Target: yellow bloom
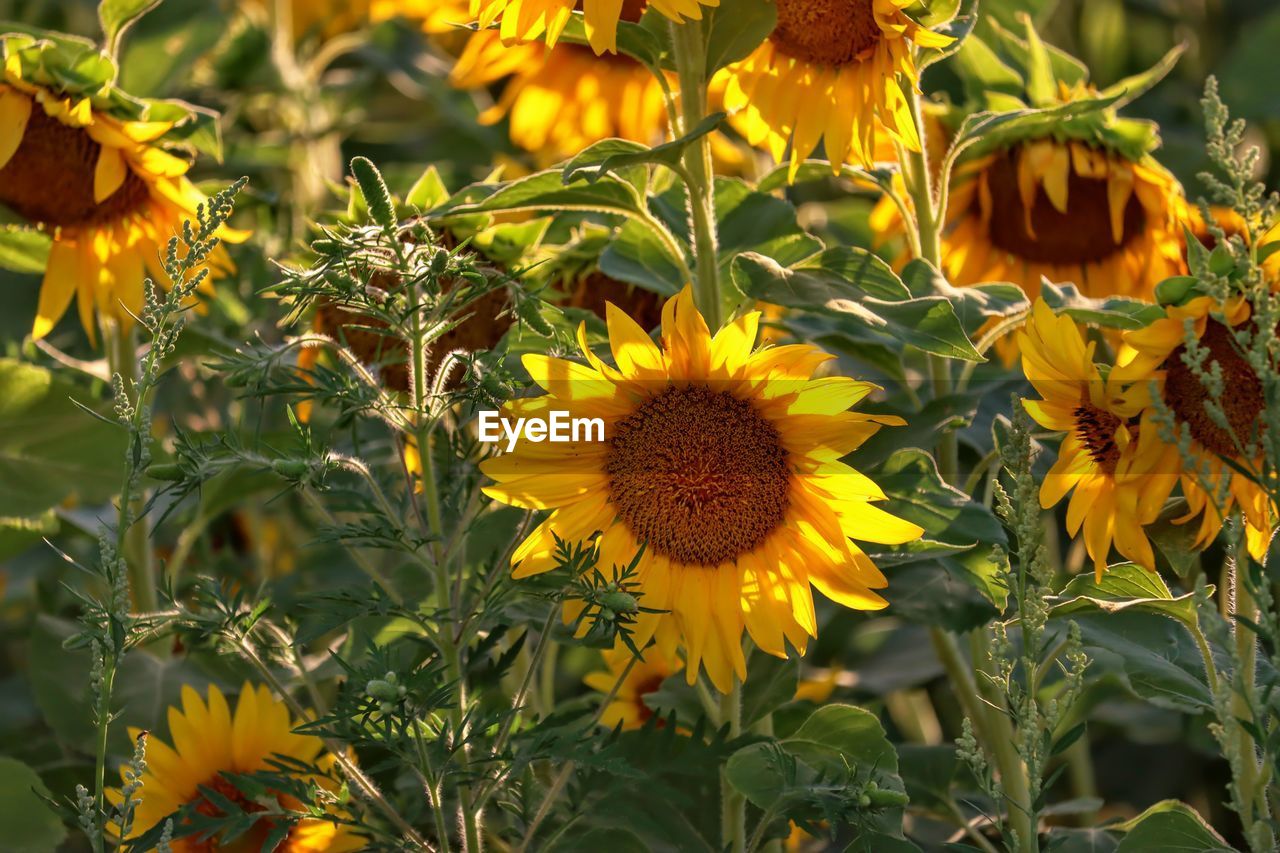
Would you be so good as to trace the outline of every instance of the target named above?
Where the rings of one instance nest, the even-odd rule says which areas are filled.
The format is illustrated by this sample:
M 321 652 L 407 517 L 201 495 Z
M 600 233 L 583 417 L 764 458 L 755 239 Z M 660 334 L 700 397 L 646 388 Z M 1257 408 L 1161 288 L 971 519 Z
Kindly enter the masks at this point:
M 0 204 L 51 234 L 52 241 L 31 336 L 43 338 L 64 314 L 76 295 L 81 323 L 92 340 L 95 335 L 94 313 L 127 329 L 143 308 L 145 275 L 164 286 L 171 284 L 160 265 L 160 255 L 171 236 L 180 233 L 184 220 L 196 221 L 196 207 L 208 200 L 185 176 L 190 164 L 153 144 L 173 127 L 169 122 L 121 121 L 95 109 L 90 100 L 64 97 L 22 79 L 20 64 L 12 56 L 0 78 Z M 234 267 L 224 249 L 217 247 L 208 261 L 214 274 L 225 274 Z M 218 235 L 225 240 L 242 241 L 246 234 L 224 228 Z
M 503 408 L 507 417 L 545 417 L 550 410 L 603 419 L 606 441 L 518 445 L 514 452 L 484 461 L 481 468 L 496 484 L 484 490 L 496 500 L 533 510 L 555 510 L 515 551 L 512 562 L 518 578 L 555 568 L 556 536 L 571 542 L 595 538 L 600 566 L 629 565 L 645 543 L 636 571 L 643 605 L 665 613 L 640 615 L 633 640 L 642 648 L 656 635 L 663 653 L 672 656 L 678 643 L 686 649 L 686 676 L 692 684 L 703 666 L 716 688 L 727 692 L 735 674 L 746 677 L 740 640 L 744 627 L 764 652 L 785 656 L 787 643 L 802 651 L 817 628 L 810 585 L 842 606 L 877 610 L 887 603 L 872 590 L 888 585 L 882 573 L 851 539 L 896 545 L 920 537 L 921 529 L 874 506 L 885 494 L 869 479 L 839 460 L 885 424 L 902 424 L 902 419 L 847 411 L 876 386 L 844 377 L 812 378 L 818 367 L 833 358 L 808 344 L 754 350 L 760 314 L 747 313 L 712 336 L 687 287 L 664 305 L 661 347 L 619 308 L 608 307 L 607 322 L 616 369 L 605 364 L 586 345 L 584 325 L 578 338 L 588 365 L 536 354 L 525 355 L 523 364 L 547 396 L 513 401 Z
M 644 701 L 645 696 L 659 689 L 666 678 L 682 669 L 683 665 L 678 657 L 669 657 L 656 648 L 650 647 L 630 669 L 601 717 L 601 725 L 611 729 L 620 725 L 625 729 L 638 729 L 654 716 L 654 712 Z M 591 672 L 584 677 L 584 684 L 607 696 L 634 656 L 625 646 L 604 652 L 605 670 Z
M 172 748 L 153 735 L 147 740 L 147 768 L 136 796 L 140 800 L 131 837 L 137 837 L 164 821 L 182 806 L 191 804 L 201 813 L 215 818 L 221 811 L 199 789 L 203 787 L 217 792 L 250 813 L 264 809 L 241 793 L 225 774 L 243 774 L 272 769 L 271 758 L 281 757 L 314 764 L 324 771 L 334 762 L 332 756 L 324 753 L 321 738 L 293 733 L 296 724 L 285 705 L 273 698 L 265 686 L 252 687 L 247 682 L 242 688 L 233 714 L 223 693 L 215 686 L 209 686 L 207 703 L 191 686 L 183 686 L 181 708 L 169 707 L 168 719 Z M 316 818 L 301 819 L 275 849 L 279 853 L 342 853 L 363 848 L 366 841 L 343 824 Z M 258 821 L 252 830 L 223 846 L 214 839 L 202 841 L 196 836 L 176 839 L 172 846 L 175 853 L 202 853 L 209 850 L 232 851 L 257 851 L 272 830 L 271 821 Z M 275 795 L 281 806 L 296 810 L 303 805 L 285 794 Z M 324 789 L 334 791 L 337 785 L 323 775 L 313 780 Z M 119 791 L 111 791 L 111 800 L 119 802 Z M 136 739 L 141 732 L 131 729 L 130 735 Z
M 1167 316 L 1142 329 L 1124 332 L 1124 344 L 1114 373 L 1125 380 L 1145 385 L 1156 381 L 1165 404 L 1173 413 L 1179 429 L 1185 425 L 1190 432 L 1195 465 L 1183 472 L 1181 483 L 1190 511 L 1176 522 L 1184 523 L 1200 516 L 1195 545 L 1204 546 L 1216 537 L 1226 516 L 1238 504 L 1245 518 L 1250 551 L 1259 559 L 1264 552 L 1277 515 L 1263 487 L 1222 461 L 1227 458 L 1246 468 L 1261 469 L 1241 452 L 1258 439 L 1265 399 L 1261 380 L 1237 350 L 1232 331 L 1250 321 L 1251 305 L 1241 297 L 1222 304 L 1207 296 L 1198 296 L 1183 305 L 1166 308 Z M 1211 417 L 1204 405 L 1212 399 L 1185 361 L 1185 324 L 1190 323 L 1200 348 L 1208 352 L 1201 366 L 1208 372 L 1216 361 L 1221 370 L 1225 392 L 1220 401 L 1231 428 L 1228 432 Z M 1217 496 L 1225 477 L 1228 481 L 1225 503 L 1219 507 Z
M 765 146 L 779 162 L 790 142 L 792 175 L 823 139 L 828 158 L 837 172 L 842 163 L 869 164 L 875 159 L 877 124 L 910 150 L 919 150 L 920 143 L 902 86 L 918 85 L 913 49 L 945 47 L 953 38 L 919 26 L 901 11 L 912 0 L 776 0 L 779 22 L 769 37 L 748 57 L 723 69 L 726 108 L 735 113 L 734 124 L 752 145 Z
M 1075 537 L 1083 526 L 1086 549 L 1094 562 L 1096 576 L 1101 579 L 1112 545 L 1129 560 L 1155 571 L 1155 558 L 1142 526 L 1155 521 L 1179 476 L 1177 448 L 1160 442 L 1157 423 L 1149 416 L 1138 418 L 1149 401 L 1144 384 L 1122 389 L 1113 376 L 1104 381 L 1093 359 L 1095 343 L 1086 344 L 1075 323 L 1068 316 L 1056 316 L 1043 300 L 1036 300 L 1031 318 L 1018 335 L 1024 373 L 1044 399 L 1023 402 L 1032 419 L 1047 429 L 1065 432 L 1057 461 L 1041 485 L 1041 505 L 1048 509 L 1074 489 L 1067 511 L 1067 530 Z
M 1083 294 L 1096 298 L 1119 295 L 1150 299 L 1160 280 L 1185 273 L 1183 225 L 1189 222 L 1189 209 L 1177 180 L 1150 157 L 1137 162 L 1083 142 L 1042 139 L 1019 143 L 963 165 L 954 178 L 942 251 L 944 270 L 953 284 L 966 285 L 1005 280 L 1020 285 L 1034 300 L 1043 277 L 1053 282 L 1074 282 Z M 887 197 L 879 203 L 871 221 L 876 233 L 887 236 L 902 233 L 902 222 L 896 208 Z
M 471 36 L 450 77 L 452 84 L 462 89 L 483 88 L 507 77 L 497 103 L 480 117 L 483 123 L 494 123 L 509 115 L 511 140 L 520 147 L 537 154 L 544 166 L 560 161 L 603 139 L 617 137 L 651 145 L 661 142 L 668 122 L 661 84 L 644 65 L 625 55 L 596 56 L 589 48 L 563 43 L 550 50 L 539 44 L 504 45 L 497 32 L 483 29 Z
M 479 19 L 480 27 L 486 28 L 500 18 L 499 32 L 503 41 L 509 44 L 544 39 L 551 47 L 557 43 L 579 0 L 471 0 L 471 14 Z M 594 53 L 617 52 L 616 37 L 617 26 L 620 20 L 637 20 L 647 7 L 651 6 L 669 19 L 679 22 L 689 19 L 702 20 L 702 6 L 714 7 L 719 5 L 719 0 L 581 0 L 585 31 Z

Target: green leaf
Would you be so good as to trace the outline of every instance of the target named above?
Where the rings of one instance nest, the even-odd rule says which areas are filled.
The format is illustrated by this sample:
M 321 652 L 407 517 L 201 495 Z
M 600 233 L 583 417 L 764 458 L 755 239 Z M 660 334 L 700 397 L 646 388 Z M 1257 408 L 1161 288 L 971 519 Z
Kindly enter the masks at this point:
M 434 219 L 474 214 L 525 211 L 584 210 L 635 216 L 643 211 L 633 187 L 609 175 L 593 183 L 581 181 L 565 185 L 558 170 L 548 170 L 509 182 L 474 184 L 461 190 L 432 214 Z
M 1121 297 L 1111 297 L 1104 299 L 1093 299 L 1083 296 L 1073 284 L 1055 284 L 1047 281 L 1042 281 L 1041 294 L 1047 304 L 1058 313 L 1064 313 L 1081 323 L 1119 329 L 1135 329 L 1142 328 L 1165 316 L 1163 308 L 1149 302 Z
M 977 36 L 970 36 L 956 53 L 951 64 L 963 81 L 971 99 L 976 101 L 990 92 L 998 92 L 1016 97 L 1021 95 L 1024 90 L 1023 80 L 1019 72 L 1007 65 L 985 41 Z
M 562 182 L 568 184 L 582 178 L 591 184 L 606 175 L 628 167 L 655 164 L 673 168 L 677 167 L 689 146 L 721 127 L 726 117 L 726 113 L 716 113 L 703 119 L 688 133 L 676 139 L 651 148 L 640 143 L 616 138 L 605 139 L 589 146 L 563 166 Z
M 658 239 L 651 229 L 634 221 L 627 221 L 599 258 L 600 271 L 614 279 L 632 284 L 667 296 L 676 295 L 684 283 L 684 276 L 680 264 L 672 257 L 664 243 Z
M 902 280 L 912 297 L 942 296 L 951 303 L 966 335 L 974 335 L 989 319 L 1010 317 L 1029 310 L 1030 304 L 1022 288 L 1010 283 L 986 283 L 973 286 L 957 287 L 949 283 L 938 269 L 924 259 L 913 259 L 902 270 Z
M 799 680 L 799 658 L 780 659 L 772 655 L 757 652 L 748 661 L 748 676 L 743 686 L 742 709 L 742 721 L 744 726 L 748 726 L 764 718 L 778 708 L 794 699 Z
M 1093 571 L 1077 575 L 1065 587 L 1052 608 L 1053 615 L 1060 616 L 1091 609 L 1095 609 L 1110 613 L 1131 609 L 1168 616 L 1190 627 L 1197 625 L 1195 594 L 1189 593 L 1174 597 L 1159 574 L 1147 570 L 1134 563 L 1123 563 L 1108 568 L 1100 581 L 1095 580 Z
M 422 211 L 429 211 L 449 198 L 449 193 L 439 173 L 437 167 L 433 164 L 427 168 L 411 187 L 406 196 L 404 201 L 406 205 Z
M 87 393 L 55 377 L 49 370 L 10 359 L 0 359 L 0 517 L 29 517 L 39 515 L 73 496 L 85 503 L 103 503 L 118 491 L 127 440 L 125 432 L 86 413 L 73 402 L 73 397 L 87 397 Z
M 775 28 L 777 21 L 777 12 L 775 4 L 766 0 L 720 0 L 718 6 L 704 10 L 704 28 L 708 29 L 706 70 L 708 79 L 722 67 L 745 58 L 759 46 Z
M 1117 98 L 1112 108 L 1120 109 L 1132 102 L 1152 88 L 1167 76 L 1186 50 L 1187 44 L 1181 43 L 1170 50 L 1152 67 L 1140 73 L 1127 77 L 1100 91 L 1099 95 L 1104 98 Z
M 1081 828 L 1051 827 L 1048 833 L 1048 841 L 1044 848 L 1045 853 L 1114 853 L 1118 843 L 1114 835 L 1107 830 L 1098 828 Z
M 990 509 L 943 480 L 932 457 L 924 451 L 916 448 L 907 448 L 898 451 L 888 458 L 876 473 L 875 478 L 890 500 L 883 505 L 885 509 L 924 528 L 926 538 L 957 545 L 970 546 L 981 544 L 1007 545 L 1007 536 L 1003 527 Z
M 1190 805 L 1174 800 L 1166 800 L 1155 804 L 1133 819 L 1112 827 L 1113 830 L 1126 832 L 1116 849 L 1116 853 L 1142 853 L 1159 850 L 1163 853 L 1235 853 L 1235 848 L 1231 847 Z
M 105 38 L 107 53 L 114 56 L 117 52 L 119 40 L 127 29 L 141 17 L 159 4 L 162 0 L 101 0 L 98 7 L 98 16 Z
M 1057 83 L 1049 54 L 1040 38 L 1035 26 L 1028 15 L 1019 16 L 1024 27 L 1028 52 L 1026 91 L 1035 106 L 1042 107 L 1054 104 L 1057 100 Z
M 21 273 L 42 274 L 46 267 L 52 240 L 48 233 L 15 226 L 0 227 L 0 267 Z
M 96 734 L 92 722 L 89 676 L 91 659 L 87 649 L 67 649 L 62 644 L 79 630 L 73 623 L 46 615 L 39 615 L 31 632 L 30 676 L 36 700 L 48 723 L 63 742 L 83 752 L 93 753 Z M 161 660 L 141 649 L 125 655 L 117 672 L 112 699 L 113 711 L 118 712 L 118 721 L 112 725 L 110 750 L 115 754 L 130 754 L 131 746 L 126 729 L 131 726 L 155 732 L 167 732 L 167 710 L 170 705 L 180 705 L 181 688 L 186 683 L 202 691 L 209 679 L 188 662 L 175 659 Z
M 67 832 L 61 821 L 45 800 L 50 794 L 38 774 L 24 763 L 10 757 L 0 757 L 0 836 L 6 853 L 53 853 L 66 840 Z
M 870 296 L 868 291 L 890 289 L 897 278 L 884 262 L 865 252 L 864 274 L 855 279 L 845 278 L 846 274 L 823 266 L 789 269 L 771 258 L 752 252 L 740 254 L 734 261 L 733 278 L 748 296 L 763 301 L 800 309 L 807 309 L 851 319 L 884 336 L 932 354 L 973 361 L 983 361 L 965 334 L 950 302 L 941 296 L 888 300 Z
M 1205 679 L 1203 660 L 1192 636 L 1183 623 L 1162 615 L 1131 609 L 1113 613 L 1079 612 L 1070 617 L 1080 628 L 1085 649 L 1091 658 L 1090 677 L 1100 677 L 1105 673 L 1117 679 L 1135 695 L 1157 706 L 1195 715 L 1212 708 L 1212 698 Z

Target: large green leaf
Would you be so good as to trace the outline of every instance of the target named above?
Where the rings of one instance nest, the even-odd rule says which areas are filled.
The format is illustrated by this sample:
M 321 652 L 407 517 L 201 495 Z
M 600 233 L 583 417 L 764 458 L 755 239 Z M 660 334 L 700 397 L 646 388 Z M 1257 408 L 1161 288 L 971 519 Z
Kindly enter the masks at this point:
M 752 252 L 744 253 L 734 259 L 733 279 L 747 295 L 758 300 L 795 308 L 815 310 L 851 320 L 882 336 L 936 355 L 973 361 L 983 361 L 966 335 L 950 302 L 939 296 L 888 300 L 869 295 L 873 290 L 884 292 L 896 278 L 883 262 L 868 253 L 863 277 L 852 279 L 845 275 L 858 269 L 847 263 L 849 250 L 842 253 L 843 268 L 827 268 L 819 261 L 797 268 L 788 268 L 773 258 Z
M 90 654 L 86 649 L 66 649 L 62 644 L 78 630 L 73 624 L 50 616 L 40 615 L 31 633 L 30 676 L 36 700 L 48 723 L 63 742 L 83 752 L 92 753 L 94 746 L 89 680 Z M 156 732 L 167 732 L 167 707 L 179 704 L 182 685 L 190 684 L 202 692 L 209 679 L 189 663 L 178 659 L 162 660 L 142 650 L 136 650 L 126 655 L 116 675 L 111 704 L 118 717 L 111 729 L 111 749 L 116 754 L 128 754 L 131 749 L 126 729 L 130 726 Z
M 1089 677 L 1111 676 L 1121 682 L 1135 695 L 1157 706 L 1187 713 L 1199 713 L 1212 708 L 1212 699 L 1205 677 L 1203 659 L 1192 636 L 1183 624 L 1164 615 L 1132 609 L 1114 613 L 1081 612 L 1070 617 L 1080 628 L 1085 649 L 1091 659 Z
M 1059 313 L 1063 313 L 1082 323 L 1120 329 L 1133 329 L 1142 328 L 1165 316 L 1163 309 L 1149 302 L 1121 297 L 1111 297 L 1104 299 L 1093 299 L 1083 296 L 1073 284 L 1056 284 L 1044 281 L 1040 293 L 1049 306 Z
M 1154 850 L 1163 853 L 1235 853 L 1235 848 L 1231 847 L 1190 805 L 1174 800 L 1165 800 L 1152 806 L 1136 817 L 1111 829 L 1126 832 L 1116 849 L 1116 853 L 1147 853 Z
M 643 210 L 634 187 L 609 175 L 593 182 L 578 181 L 565 185 L 559 170 L 548 170 L 509 182 L 474 184 L 458 192 L 444 205 L 431 212 L 434 219 L 461 215 L 538 210 L 584 210 L 635 216 Z
M 1061 616 L 1093 609 L 1111 613 L 1132 609 L 1168 616 L 1190 627 L 1197 625 L 1195 594 L 1189 593 L 1174 597 L 1159 575 L 1133 563 L 1124 563 L 1109 567 L 1101 579 L 1096 581 L 1093 571 L 1078 575 L 1070 581 L 1059 596 L 1052 610 L 1053 615 Z
M 743 686 L 742 709 L 743 726 L 748 726 L 765 717 L 779 707 L 794 699 L 799 680 L 799 659 L 794 657 L 784 659 L 758 652 L 750 658 L 748 665 L 748 677 Z
M 8 853 L 52 853 L 65 841 L 67 833 L 61 821 L 45 801 L 50 795 L 37 773 L 25 764 L 10 757 L 0 757 L 0 846 Z
M 599 262 L 600 271 L 616 280 L 629 283 L 668 296 L 676 294 L 685 283 L 684 275 L 678 262 L 673 258 L 665 245 L 650 228 L 630 220 L 621 228 L 600 257 Z
M 718 6 L 704 11 L 705 22 L 704 29 L 709 30 L 706 49 L 708 78 L 724 66 L 744 58 L 757 48 L 773 30 L 777 22 L 776 5 L 768 0 L 720 0 Z
M 603 176 L 631 167 L 649 165 L 661 165 L 671 168 L 677 167 L 689 146 L 716 130 L 725 120 L 725 113 L 717 113 L 705 118 L 688 133 L 674 140 L 652 147 L 628 140 L 616 138 L 605 139 L 589 146 L 563 166 L 562 180 L 566 185 L 581 178 L 592 184 Z
M 9 359 L 0 359 L 0 517 L 36 517 L 72 497 L 86 503 L 104 503 L 119 487 L 127 439 L 124 431 L 100 420 L 79 408 L 73 400 L 87 398 L 88 393 L 64 382 L 44 368 Z

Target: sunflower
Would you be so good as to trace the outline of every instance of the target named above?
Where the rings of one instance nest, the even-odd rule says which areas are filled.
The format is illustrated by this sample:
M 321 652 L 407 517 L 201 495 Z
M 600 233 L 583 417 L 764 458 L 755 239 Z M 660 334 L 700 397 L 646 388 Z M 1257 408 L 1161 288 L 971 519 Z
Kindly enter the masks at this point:
M 662 612 L 640 616 L 632 639 L 641 649 L 655 636 L 663 653 L 672 657 L 679 642 L 686 648 L 686 677 L 692 685 L 703 667 L 721 692 L 746 673 L 741 641 L 744 627 L 763 651 L 785 657 L 787 642 L 802 652 L 817 628 L 810 585 L 841 605 L 866 611 L 887 605 L 873 590 L 888 585 L 882 573 L 851 539 L 896 545 L 920 537 L 922 529 L 873 505 L 886 496 L 871 480 L 839 460 L 885 424 L 902 424 L 901 419 L 846 411 L 876 387 L 847 377 L 812 378 L 818 367 L 833 358 L 808 344 L 753 350 L 760 314 L 747 313 L 712 336 L 687 287 L 663 306 L 661 347 L 621 310 L 608 305 L 607 326 L 616 368 L 606 365 L 587 347 L 584 324 L 578 336 L 587 365 L 537 354 L 525 355 L 523 365 L 548 395 L 509 402 L 503 409 L 507 417 L 544 417 L 553 410 L 602 419 L 606 441 L 518 445 L 513 452 L 485 460 L 480 468 L 497 483 L 484 489 L 493 499 L 530 510 L 554 510 L 512 555 L 516 578 L 554 569 L 558 538 L 570 542 L 595 538 L 599 566 L 635 565 L 643 606 Z
M 334 763 L 319 737 L 294 733 L 295 722 L 284 704 L 272 698 L 267 687 L 243 685 L 233 714 L 221 689 L 210 685 L 207 702 L 189 685 L 182 688 L 182 707 L 169 707 L 168 718 L 172 747 L 151 736 L 146 747 L 147 768 L 136 796 L 139 800 L 130 837 L 139 837 L 186 805 L 209 817 L 219 817 L 222 809 L 202 789 L 217 793 L 251 814 L 266 808 L 243 795 L 231 776 L 273 769 L 273 760 L 280 758 L 312 764 L 325 772 Z M 343 823 L 312 817 L 299 820 L 275 849 L 279 853 L 341 853 L 364 848 L 365 840 Z M 270 820 L 260 820 L 249 831 L 224 844 L 195 835 L 174 840 L 171 848 L 178 853 L 259 850 L 274 828 Z M 274 795 L 280 806 L 297 811 L 305 805 L 284 793 Z M 325 790 L 336 793 L 338 785 L 325 775 L 308 777 Z M 111 791 L 111 800 L 119 802 L 119 791 Z M 135 739 L 142 733 L 132 728 L 129 734 Z
M 1180 306 L 1167 306 L 1165 316 L 1144 328 L 1125 332 L 1115 374 L 1143 386 L 1155 383 L 1179 430 L 1189 430 L 1194 464 L 1186 466 L 1180 481 L 1190 511 L 1176 523 L 1201 519 L 1194 543 L 1199 548 L 1215 539 L 1225 518 L 1238 504 L 1245 518 L 1249 550 L 1260 559 L 1277 516 L 1265 489 L 1238 468 L 1259 470 L 1256 461 L 1241 453 L 1258 442 L 1265 400 L 1262 382 L 1236 346 L 1235 331 L 1250 321 L 1252 310 L 1247 300 L 1237 297 L 1223 304 L 1208 296 L 1196 296 Z M 1209 372 L 1216 362 L 1226 391 L 1219 401 L 1231 430 L 1224 429 L 1205 408 L 1212 398 L 1186 360 L 1186 329 L 1189 325 L 1198 345 L 1198 352 L 1204 354 L 1200 367 Z M 1225 502 L 1220 505 L 1217 497 L 1225 484 Z
M 938 48 L 950 44 L 953 38 L 921 27 L 902 11 L 912 0 L 776 0 L 778 23 L 767 39 L 746 58 L 725 68 L 719 76 L 725 86 L 725 106 L 735 115 L 734 124 L 752 145 L 765 147 L 781 162 L 789 142 L 792 175 L 823 139 L 831 167 L 837 171 L 844 162 L 868 165 L 875 160 L 877 125 L 910 150 L 920 150 L 920 142 L 902 85 L 918 85 L 913 47 Z
M 589 48 L 566 43 L 549 50 L 538 44 L 504 45 L 496 31 L 482 29 L 471 36 L 449 78 L 455 87 L 466 89 L 485 87 L 507 78 L 496 104 L 481 115 L 482 123 L 494 123 L 509 115 L 511 142 L 535 154 L 544 166 L 558 162 L 603 139 L 616 137 L 651 145 L 661 142 L 668 122 L 662 86 L 644 65 L 625 55 L 596 56 Z
M 1017 333 L 1024 373 L 1043 399 L 1023 402 L 1032 419 L 1047 429 L 1065 433 L 1056 462 L 1042 484 L 1040 497 L 1043 508 L 1054 506 L 1074 489 L 1067 511 L 1067 530 L 1075 537 L 1083 526 L 1086 549 L 1093 560 L 1097 579 L 1101 579 L 1113 544 L 1124 557 L 1154 572 L 1156 559 L 1142 526 L 1154 522 L 1178 479 L 1177 449 L 1160 441 L 1157 424 L 1149 414 L 1142 416 L 1149 400 L 1144 384 L 1122 389 L 1113 376 L 1103 379 L 1094 359 L 1095 342 L 1086 343 L 1075 323 L 1068 316 L 1056 316 L 1043 300 L 1036 300 L 1030 321 Z
M 154 144 L 175 126 L 171 121 L 121 121 L 99 110 L 90 99 L 65 95 L 23 79 L 23 64 L 10 54 L 0 81 L 0 204 L 49 233 L 52 239 L 31 336 L 42 339 L 57 324 L 76 295 L 81 323 L 91 339 L 95 339 L 94 316 L 128 329 L 143 309 L 145 276 L 167 287 L 170 283 L 159 258 L 170 237 L 180 234 L 184 221 L 196 221 L 198 207 L 208 200 L 185 176 L 190 164 Z M 234 267 L 221 245 L 208 258 L 213 275 L 226 274 Z M 217 235 L 224 240 L 241 241 L 247 234 L 224 228 Z
M 604 651 L 605 670 L 590 672 L 584 678 L 584 684 L 606 696 L 611 692 L 621 676 L 626 673 L 612 699 L 604 710 L 600 721 L 603 726 L 612 729 L 620 725 L 624 729 L 640 728 L 654 716 L 654 711 L 645 703 L 644 698 L 659 689 L 666 678 L 680 671 L 683 665 L 678 657 L 669 657 L 654 647 L 648 648 L 628 672 L 627 668 L 633 656 L 632 651 L 624 647 Z
M 556 45 L 573 11 L 581 5 L 583 12 L 583 22 L 589 44 L 596 54 L 617 53 L 616 34 L 619 21 L 638 20 L 649 5 L 671 20 L 682 23 L 687 19 L 702 20 L 702 7 L 716 7 L 720 0 L 580 0 L 471 0 L 471 15 L 479 18 L 480 27 L 486 28 L 500 18 L 499 30 L 502 40 L 509 44 L 544 39 L 548 46 Z

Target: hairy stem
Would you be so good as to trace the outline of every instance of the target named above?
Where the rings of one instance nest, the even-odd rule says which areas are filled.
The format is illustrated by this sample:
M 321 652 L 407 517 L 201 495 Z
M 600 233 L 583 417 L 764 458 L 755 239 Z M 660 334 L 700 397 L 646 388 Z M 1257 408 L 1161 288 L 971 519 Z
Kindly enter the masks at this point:
M 721 771 L 721 848 L 732 853 L 744 853 L 746 844 L 746 828 L 745 823 L 746 801 L 742 794 L 735 790 L 728 777 L 726 768 L 722 766 Z M 742 682 L 735 677 L 731 691 L 720 698 L 720 719 L 722 724 L 728 724 L 730 739 L 739 737 L 742 732 Z
M 718 271 L 716 219 L 714 204 L 714 177 L 709 136 L 704 136 L 686 149 L 683 168 L 680 172 L 688 186 L 690 217 L 693 231 L 696 274 L 694 284 L 695 301 L 713 333 L 720 328 L 722 318 Z M 689 133 L 707 114 L 707 81 L 705 32 L 700 21 L 690 21 L 683 24 L 672 23 L 670 28 L 680 88 L 680 105 L 683 133 Z

